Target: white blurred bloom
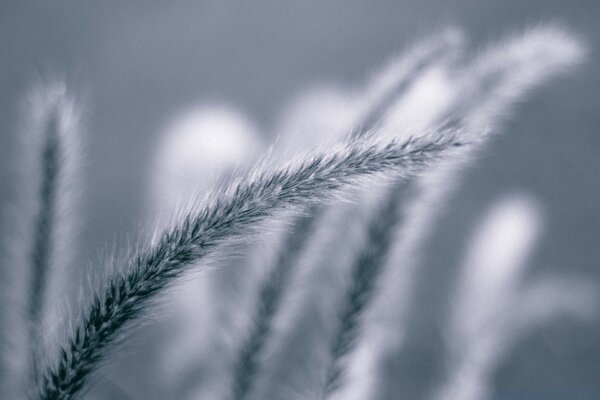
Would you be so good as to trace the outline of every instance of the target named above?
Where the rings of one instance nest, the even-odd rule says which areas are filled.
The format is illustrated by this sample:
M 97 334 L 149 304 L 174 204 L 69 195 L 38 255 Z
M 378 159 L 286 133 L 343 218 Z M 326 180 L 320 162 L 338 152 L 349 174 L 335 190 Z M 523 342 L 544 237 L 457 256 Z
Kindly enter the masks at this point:
M 231 173 L 235 169 L 253 160 L 263 147 L 263 139 L 249 119 L 233 108 L 213 105 L 195 107 L 182 112 L 168 124 L 157 147 L 158 151 L 154 168 L 153 197 L 153 205 L 159 213 L 170 212 L 177 206 L 188 201 L 192 196 L 200 196 L 215 186 L 223 174 Z

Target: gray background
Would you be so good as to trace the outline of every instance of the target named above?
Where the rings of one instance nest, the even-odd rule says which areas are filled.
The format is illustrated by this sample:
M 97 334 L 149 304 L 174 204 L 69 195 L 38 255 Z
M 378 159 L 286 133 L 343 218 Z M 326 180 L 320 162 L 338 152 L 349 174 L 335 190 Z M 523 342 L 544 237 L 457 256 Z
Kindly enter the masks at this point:
M 591 59 L 575 73 L 536 91 L 504 126 L 506 134 L 496 140 L 474 168 L 470 169 L 428 252 L 427 267 L 420 280 L 419 317 L 412 322 L 409 349 L 400 363 L 405 373 L 398 380 L 397 392 L 414 399 L 439 372 L 440 339 L 436 324 L 444 310 L 447 287 L 440 283 L 451 277 L 473 224 L 495 197 L 522 188 L 536 195 L 545 207 L 548 224 L 531 265 L 532 274 L 542 270 L 563 271 L 600 283 L 600 156 L 600 113 L 600 52 L 600 2 L 592 1 L 361 1 L 165 1 L 143 2 L 30 1 L 2 0 L 0 7 L 0 174 L 4 188 L 10 180 L 6 166 L 6 149 L 15 126 L 18 98 L 34 76 L 64 75 L 75 91 L 83 92 L 88 105 L 85 210 L 82 259 L 95 261 L 99 250 L 118 233 L 134 234 L 143 214 L 148 182 L 147 172 L 162 124 L 174 111 L 199 100 L 221 100 L 243 109 L 267 133 L 281 109 L 281 104 L 308 84 L 332 81 L 348 86 L 362 83 L 367 74 L 418 37 L 450 24 L 462 27 L 476 44 L 541 21 L 560 21 L 586 39 L 591 49 Z M 501 367 L 496 376 L 496 399 L 600 399 L 600 315 L 596 322 L 575 326 L 562 320 L 528 338 Z

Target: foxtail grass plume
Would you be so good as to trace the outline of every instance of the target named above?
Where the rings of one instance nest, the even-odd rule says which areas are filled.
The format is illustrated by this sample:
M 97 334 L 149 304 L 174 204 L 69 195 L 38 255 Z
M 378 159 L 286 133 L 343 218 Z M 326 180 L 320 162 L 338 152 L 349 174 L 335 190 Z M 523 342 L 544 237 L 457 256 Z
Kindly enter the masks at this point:
M 259 168 L 247 176 L 239 178 L 206 198 L 202 205 L 181 217 L 176 224 L 161 235 L 159 239 L 133 256 L 127 268 L 108 279 L 94 295 L 90 305 L 80 320 L 76 322 L 59 351 L 60 356 L 47 367 L 38 397 L 42 399 L 70 398 L 79 392 L 125 326 L 140 318 L 154 299 L 186 272 L 190 265 L 215 255 L 214 251 L 217 246 L 231 240 L 239 240 L 252 231 L 256 224 L 268 217 L 291 207 L 300 207 L 324 201 L 334 192 L 356 183 L 356 179 L 394 171 L 396 176 L 410 176 L 439 161 L 441 157 L 450 157 L 463 143 L 453 135 L 439 135 L 425 139 L 411 139 L 400 142 L 377 143 L 355 140 L 346 142 L 333 151 L 323 152 L 286 165 L 271 172 Z

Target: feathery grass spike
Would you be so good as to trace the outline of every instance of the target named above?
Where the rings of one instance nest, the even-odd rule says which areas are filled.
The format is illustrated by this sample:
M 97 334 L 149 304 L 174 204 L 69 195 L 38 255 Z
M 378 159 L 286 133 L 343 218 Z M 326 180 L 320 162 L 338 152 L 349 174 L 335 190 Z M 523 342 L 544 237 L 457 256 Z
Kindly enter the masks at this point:
M 452 156 L 454 148 L 466 145 L 453 135 L 436 135 L 432 137 L 380 144 L 369 141 L 348 141 L 333 152 L 317 154 L 272 172 L 256 171 L 249 178 L 230 185 L 210 196 L 204 206 L 186 216 L 173 228 L 163 233 L 156 244 L 134 256 L 126 272 L 115 274 L 95 296 L 88 310 L 76 324 L 59 352 L 60 356 L 45 371 L 38 398 L 43 399 L 65 399 L 74 397 L 83 387 L 89 376 L 105 356 L 109 345 L 113 343 L 126 324 L 141 317 L 148 303 L 185 272 L 187 266 L 209 256 L 217 245 L 229 239 L 235 239 L 250 232 L 257 223 L 281 210 L 291 207 L 303 207 L 323 201 L 327 196 L 362 177 L 394 171 L 396 176 L 407 177 L 438 161 L 445 156 Z

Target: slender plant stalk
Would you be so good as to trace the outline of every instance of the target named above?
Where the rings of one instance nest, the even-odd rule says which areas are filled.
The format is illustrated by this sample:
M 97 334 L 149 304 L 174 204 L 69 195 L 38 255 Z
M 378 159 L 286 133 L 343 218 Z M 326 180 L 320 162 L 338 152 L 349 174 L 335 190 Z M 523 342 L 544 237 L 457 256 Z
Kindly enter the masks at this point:
M 342 309 L 338 317 L 339 322 L 337 330 L 332 339 L 329 349 L 329 364 L 327 368 L 324 390 L 326 396 L 335 391 L 339 386 L 342 380 L 344 372 L 344 359 L 354 348 L 360 332 L 359 319 L 374 295 L 375 284 L 394 239 L 394 232 L 399 223 L 402 216 L 398 204 L 404 192 L 405 186 L 400 184 L 396 184 L 391 187 L 389 195 L 385 197 L 383 203 L 370 222 L 367 229 L 366 241 L 351 267 L 351 284 L 342 302 Z
M 58 351 L 59 356 L 45 371 L 38 398 L 43 399 L 71 399 L 79 393 L 91 374 L 106 355 L 109 345 L 113 343 L 125 325 L 142 316 L 149 302 L 185 272 L 190 264 L 200 261 L 213 253 L 217 245 L 249 233 L 257 223 L 276 213 L 290 207 L 302 207 L 320 202 L 329 195 L 362 177 L 394 171 L 397 175 L 407 177 L 453 153 L 453 149 L 466 145 L 451 135 L 439 136 L 380 144 L 369 141 L 350 140 L 335 152 L 316 154 L 298 163 L 293 163 L 271 173 L 258 171 L 247 179 L 232 183 L 210 197 L 205 205 L 187 215 L 173 228 L 164 232 L 156 244 L 134 256 L 126 272 L 116 274 L 107 281 L 105 288 L 96 293 L 88 310 L 76 324 L 68 336 L 66 344 Z
M 36 361 L 40 351 L 42 328 L 41 320 L 48 277 L 50 271 L 55 235 L 54 236 L 57 196 L 57 180 L 60 170 L 60 149 L 61 145 L 58 130 L 58 117 L 53 109 L 48 118 L 41 158 L 41 178 L 39 196 L 39 208 L 36 220 L 34 224 L 34 234 L 31 258 L 31 278 L 29 312 L 30 330 L 29 338 L 31 353 L 31 381 L 36 381 Z
M 311 212 L 316 211 L 316 207 L 311 207 L 311 211 L 306 215 L 296 219 L 294 227 L 294 235 L 286 235 L 282 248 L 287 249 L 287 253 L 278 252 L 276 261 L 271 272 L 260 288 L 259 301 L 251 331 L 241 348 L 234 371 L 232 400 L 241 400 L 247 397 L 258 369 L 259 357 L 271 330 L 271 324 L 281 300 L 282 292 L 287 286 L 292 268 L 310 236 L 315 219 Z

